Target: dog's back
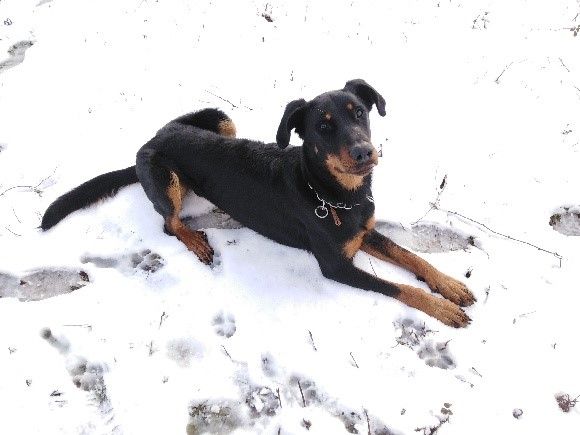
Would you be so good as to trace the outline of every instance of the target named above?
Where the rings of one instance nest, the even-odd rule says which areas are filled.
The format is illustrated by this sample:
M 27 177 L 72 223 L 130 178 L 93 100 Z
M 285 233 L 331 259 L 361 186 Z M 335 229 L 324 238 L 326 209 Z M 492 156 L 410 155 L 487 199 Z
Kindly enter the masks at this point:
M 100 175 L 80 185 L 56 199 L 48 208 L 43 216 L 40 228 L 46 231 L 54 226 L 67 216 L 75 211 L 89 206 L 101 200 L 114 195 L 123 187 L 139 182 L 135 166 L 124 168 Z M 218 109 L 204 109 L 197 112 L 187 114 L 173 120 L 169 125 L 179 125 L 195 127 L 228 137 L 235 137 L 235 125 L 227 115 Z

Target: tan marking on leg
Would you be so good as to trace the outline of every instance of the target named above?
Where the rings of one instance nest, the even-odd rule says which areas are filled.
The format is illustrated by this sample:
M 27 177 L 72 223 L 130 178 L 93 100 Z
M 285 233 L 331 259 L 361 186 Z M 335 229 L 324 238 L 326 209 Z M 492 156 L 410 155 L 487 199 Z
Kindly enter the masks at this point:
M 364 238 L 367 233 L 374 228 L 375 224 L 375 217 L 371 216 L 364 225 L 364 228 L 360 231 L 352 238 L 346 242 L 343 246 L 343 253 L 346 258 L 352 259 L 361 247 L 363 243 Z
M 345 243 L 342 250 L 345 257 L 349 259 L 352 259 L 356 253 L 360 248 L 363 242 L 363 239 L 367 231 L 361 230 L 352 238 Z
M 365 224 L 365 229 L 368 231 L 370 231 L 374 229 L 376 224 L 376 220 L 374 215 L 370 217 Z
M 178 216 L 182 208 L 182 201 L 187 189 L 181 185 L 177 176 L 174 172 L 170 172 L 170 183 L 167 189 L 167 194 L 173 206 L 174 213 L 166 219 L 166 228 L 180 240 L 190 251 L 194 252 L 203 263 L 210 264 L 213 259 L 213 250 L 209 244 L 205 233 L 201 231 L 193 231 L 184 224 Z
M 324 116 L 326 120 L 331 120 L 332 116 L 332 114 L 328 112 L 326 112 Z
M 181 184 L 178 177 L 175 173 L 171 171 L 170 174 L 170 185 L 167 192 L 169 197 L 170 198 L 175 209 L 181 211 L 183 198 L 187 192 L 187 188 Z
M 448 326 L 457 327 L 464 327 L 468 325 L 471 320 L 459 306 L 454 303 L 447 300 L 438 298 L 425 292 L 421 289 L 406 285 L 398 284 L 400 292 L 395 298 L 400 301 L 409 306 L 417 309 L 437 319 Z
M 232 120 L 228 119 L 224 120 L 223 120 L 218 123 L 218 128 L 219 134 L 228 137 L 235 138 L 236 136 L 236 129 L 234 124 Z
M 416 255 L 394 243 L 390 239 L 386 239 L 382 246 L 373 246 L 366 243 L 360 248 L 365 252 L 380 259 L 393 263 L 415 274 L 418 279 L 425 281 L 431 290 L 440 294 L 451 301 L 462 306 L 470 305 L 475 302 L 475 297 L 464 284 L 442 273 L 426 261 Z

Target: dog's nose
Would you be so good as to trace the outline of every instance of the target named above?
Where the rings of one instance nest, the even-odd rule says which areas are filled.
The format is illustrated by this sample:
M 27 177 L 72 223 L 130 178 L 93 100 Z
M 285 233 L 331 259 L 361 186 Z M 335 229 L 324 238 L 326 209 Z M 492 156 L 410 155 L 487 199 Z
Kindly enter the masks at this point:
M 351 148 L 349 153 L 352 159 L 355 160 L 357 164 L 367 163 L 371 158 L 374 150 L 371 144 L 365 144 L 363 145 L 357 145 Z

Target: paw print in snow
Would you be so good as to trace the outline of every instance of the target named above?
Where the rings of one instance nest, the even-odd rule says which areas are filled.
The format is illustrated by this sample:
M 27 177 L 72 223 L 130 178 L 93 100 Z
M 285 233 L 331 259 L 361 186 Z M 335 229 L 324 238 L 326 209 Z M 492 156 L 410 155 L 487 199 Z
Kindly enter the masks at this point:
M 131 264 L 134 269 L 140 269 L 147 272 L 155 273 L 164 266 L 164 260 L 160 255 L 155 253 L 148 249 L 146 249 L 138 253 L 133 253 L 130 258 L 131 258 Z
M 417 354 L 429 367 L 437 367 L 443 369 L 451 369 L 455 367 L 455 363 L 447 349 L 447 343 L 438 342 L 438 344 L 430 340 L 423 343 Z
M 165 265 L 165 261 L 159 254 L 155 253 L 148 249 L 145 249 L 138 252 L 131 253 L 117 257 L 104 257 L 87 254 L 81 257 L 82 264 L 91 263 L 100 268 L 115 268 L 126 274 L 132 274 L 140 270 L 149 273 L 154 273 L 161 269 Z
M 220 312 L 214 318 L 212 324 L 214 325 L 216 333 L 221 336 L 228 338 L 232 337 L 236 333 L 236 328 L 235 319 L 233 315 Z
M 437 367 L 443 369 L 450 369 L 455 368 L 455 363 L 448 349 L 448 342 L 437 342 L 427 337 L 436 332 L 427 328 L 425 324 L 421 324 L 411 319 L 404 319 L 394 323 L 395 328 L 400 331 L 400 335 L 397 339 L 397 344 L 406 346 L 417 352 L 417 354 L 429 367 Z

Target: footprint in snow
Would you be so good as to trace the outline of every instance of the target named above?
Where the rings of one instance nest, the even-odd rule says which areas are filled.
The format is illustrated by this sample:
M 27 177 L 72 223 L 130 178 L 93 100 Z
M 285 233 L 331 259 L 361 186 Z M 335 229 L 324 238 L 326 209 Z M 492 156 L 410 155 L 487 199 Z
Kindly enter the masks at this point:
M 70 350 L 71 346 L 69 341 L 64 336 L 55 336 L 49 328 L 43 328 L 40 333 L 41 337 L 62 354 L 66 357 L 65 364 L 75 386 L 84 391 L 93 393 L 99 404 L 108 401 L 104 379 L 104 375 L 108 368 L 102 363 L 89 361 L 85 358 L 79 355 L 71 354 Z
M 478 242 L 476 238 L 457 229 L 439 224 L 435 223 L 420 222 L 407 227 L 399 223 L 384 221 L 377 221 L 376 226 L 376 230 L 390 238 L 396 243 L 411 249 L 416 252 L 429 253 L 436 253 L 460 250 L 466 250 L 473 246 L 478 247 Z
M 404 319 L 395 323 L 395 329 L 400 330 L 400 335 L 397 339 L 397 343 L 408 347 L 416 352 L 420 359 L 424 361 L 429 367 L 437 367 L 443 369 L 450 369 L 455 368 L 455 363 L 448 349 L 448 342 L 436 342 L 427 336 L 435 332 L 426 328 L 426 324 L 421 324 L 411 319 Z
M 115 268 L 126 273 L 133 273 L 136 271 L 143 271 L 147 273 L 155 273 L 165 266 L 165 261 L 160 255 L 148 249 L 145 249 L 140 251 L 131 253 L 118 257 L 103 257 L 87 254 L 81 257 L 82 264 L 91 263 L 100 268 Z
M 81 288 L 90 283 L 89 275 L 85 272 L 81 270 L 51 269 L 41 269 L 19 277 L 0 272 L 0 297 L 15 297 L 22 301 L 38 301 L 49 298 L 72 292 Z
M 550 218 L 549 225 L 556 231 L 564 235 L 571 236 L 580 236 L 580 206 L 563 206 L 555 211 Z
M 228 338 L 232 337 L 236 331 L 236 326 L 235 319 L 233 315 L 228 313 L 220 312 L 214 318 L 212 322 L 216 333 L 221 336 Z

